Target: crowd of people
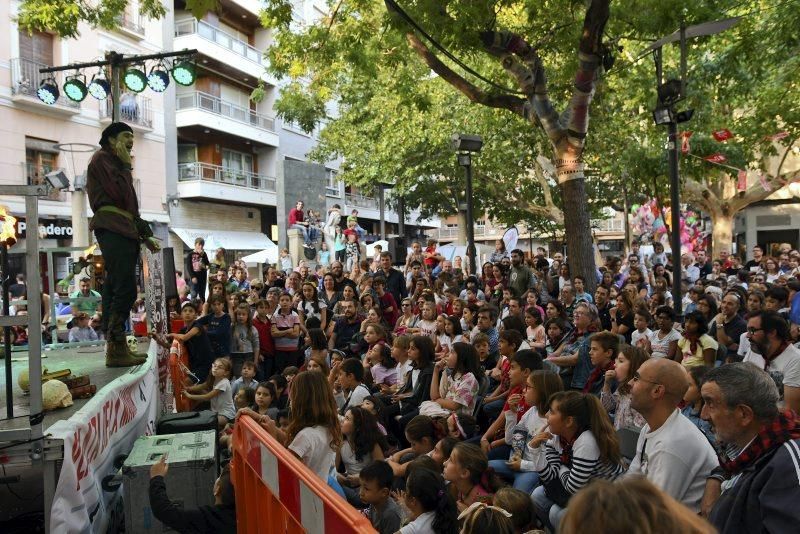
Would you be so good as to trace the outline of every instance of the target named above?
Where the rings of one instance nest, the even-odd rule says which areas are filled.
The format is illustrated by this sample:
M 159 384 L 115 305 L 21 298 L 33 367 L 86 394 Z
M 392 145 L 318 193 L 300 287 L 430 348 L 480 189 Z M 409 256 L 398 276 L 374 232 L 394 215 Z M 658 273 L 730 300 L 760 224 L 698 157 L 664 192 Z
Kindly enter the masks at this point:
M 230 446 L 230 429 L 239 417 L 251 417 L 384 533 L 526 532 L 533 529 L 560 532 L 793 532 L 800 523 L 800 510 L 791 504 L 800 497 L 800 350 L 798 346 L 800 252 L 782 246 L 770 257 L 758 246 L 748 262 L 726 252 L 711 261 L 703 251 L 682 255 L 676 264 L 657 242 L 648 256 L 635 243 L 626 258 L 608 257 L 593 281 L 571 275 L 568 259 L 561 253 L 506 251 L 502 240 L 477 274 L 468 272 L 461 258 L 444 259 L 433 242 L 413 243 L 402 266 L 385 250 L 348 265 L 333 257 L 328 265 L 266 268 L 262 279 L 249 280 L 246 265 L 217 266 L 208 288 L 170 303 L 173 316 L 182 318 L 183 328 L 169 337 L 184 342 L 197 384 L 186 391 L 187 399 L 209 403 L 218 416 L 222 447 Z M 189 284 L 195 285 L 206 260 L 201 244 L 193 253 Z M 680 317 L 670 290 L 675 275 L 685 288 Z M 157 498 L 164 500 L 163 468 L 154 468 Z M 177 521 L 180 512 L 165 506 L 167 520 Z

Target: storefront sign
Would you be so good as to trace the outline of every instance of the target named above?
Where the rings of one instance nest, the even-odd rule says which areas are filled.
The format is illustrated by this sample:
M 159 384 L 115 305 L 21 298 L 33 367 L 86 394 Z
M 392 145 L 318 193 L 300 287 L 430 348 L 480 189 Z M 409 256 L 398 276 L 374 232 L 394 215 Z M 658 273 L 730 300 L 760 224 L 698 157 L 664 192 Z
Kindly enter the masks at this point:
M 40 219 L 38 229 L 40 239 L 71 239 L 73 235 L 73 229 L 71 221 L 58 219 L 54 220 Z M 16 225 L 16 233 L 18 238 L 25 238 L 28 226 L 25 218 L 18 218 Z

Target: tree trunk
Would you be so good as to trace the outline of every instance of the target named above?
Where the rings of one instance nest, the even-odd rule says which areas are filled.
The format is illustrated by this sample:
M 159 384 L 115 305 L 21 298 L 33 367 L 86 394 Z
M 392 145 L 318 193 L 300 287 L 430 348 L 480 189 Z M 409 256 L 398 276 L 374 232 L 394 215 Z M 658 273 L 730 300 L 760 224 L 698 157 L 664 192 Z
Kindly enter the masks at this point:
M 712 225 L 712 248 L 713 258 L 719 258 L 721 250 L 725 250 L 730 253 L 732 248 L 733 234 L 733 215 L 723 213 L 711 210 L 710 214 Z
M 586 281 L 586 291 L 592 293 L 596 285 L 596 270 L 588 207 L 586 200 L 585 179 L 572 179 L 559 184 L 563 200 L 564 212 L 565 237 L 567 242 L 567 259 L 570 269 L 571 276 L 582 275 Z

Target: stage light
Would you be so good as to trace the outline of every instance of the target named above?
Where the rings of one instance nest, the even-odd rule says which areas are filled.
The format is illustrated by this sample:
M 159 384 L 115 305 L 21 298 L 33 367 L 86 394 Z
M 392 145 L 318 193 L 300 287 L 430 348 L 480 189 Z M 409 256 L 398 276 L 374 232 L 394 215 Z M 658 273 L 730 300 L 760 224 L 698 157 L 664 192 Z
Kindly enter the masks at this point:
M 74 75 L 76 76 L 69 77 L 63 86 L 64 94 L 71 100 L 77 102 L 82 102 L 88 94 L 88 90 L 82 75 Z
M 95 98 L 99 100 L 105 100 L 111 92 L 110 83 L 101 75 L 95 75 L 89 85 L 88 92 Z
M 663 125 L 671 123 L 674 119 L 672 111 L 670 108 L 659 108 L 653 111 L 653 115 L 654 121 L 656 125 Z
M 152 68 L 147 79 L 147 84 L 150 88 L 152 90 L 159 93 L 164 92 L 167 88 L 170 82 L 169 78 L 169 74 L 165 71 L 161 65 L 159 65 Z
M 172 72 L 172 76 L 176 83 L 185 86 L 189 86 L 193 84 L 195 80 L 195 68 L 193 64 L 187 61 L 183 61 L 173 66 Z
M 140 93 L 147 87 L 148 80 L 144 73 L 140 70 L 136 68 L 129 68 L 124 75 L 124 84 L 131 92 Z
M 42 80 L 41 84 L 37 90 L 37 95 L 40 100 L 46 104 L 53 105 L 57 102 L 60 94 L 54 78 L 47 78 Z

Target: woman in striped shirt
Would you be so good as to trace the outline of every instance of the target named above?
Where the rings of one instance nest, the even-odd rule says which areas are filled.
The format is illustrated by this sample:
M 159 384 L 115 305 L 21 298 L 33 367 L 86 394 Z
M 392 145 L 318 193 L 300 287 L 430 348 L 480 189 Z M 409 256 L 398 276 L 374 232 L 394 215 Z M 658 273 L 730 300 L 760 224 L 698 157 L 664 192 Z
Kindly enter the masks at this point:
M 619 443 L 611 422 L 599 399 L 593 395 L 574 391 L 553 393 L 550 399 L 550 408 L 547 414 L 548 428 L 533 438 L 530 444 L 531 448 L 540 448 L 544 443 L 545 466 L 539 473 L 541 485 L 532 492 L 536 513 L 540 520 L 553 531 L 557 531 L 559 522 L 566 511 L 567 504 L 570 498 L 594 478 L 613 480 L 623 473 Z

